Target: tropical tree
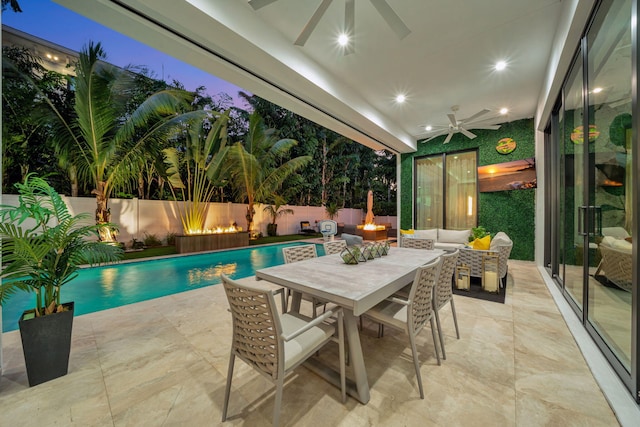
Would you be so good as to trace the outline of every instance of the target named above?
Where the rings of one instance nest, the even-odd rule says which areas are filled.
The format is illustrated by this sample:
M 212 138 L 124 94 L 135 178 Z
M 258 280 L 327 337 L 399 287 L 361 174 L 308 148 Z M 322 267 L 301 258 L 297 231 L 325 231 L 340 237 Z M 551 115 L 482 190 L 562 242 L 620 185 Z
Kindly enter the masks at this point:
M 257 113 L 250 114 L 248 131 L 243 141 L 235 143 L 229 150 L 229 172 L 230 183 L 236 192 L 239 201 L 248 203 L 246 217 L 248 230 L 252 231 L 253 220 L 255 212 L 254 204 L 265 202 L 277 191 L 285 179 L 312 161 L 310 156 L 303 156 L 287 159 L 288 154 L 297 141 L 288 138 L 278 139 L 276 129 L 266 127 L 263 120 Z
M 38 118 L 44 103 L 43 98 L 46 97 L 67 118 L 71 112 L 70 93 L 66 88 L 66 81 L 63 75 L 46 69 L 42 64 L 40 58 L 32 54 L 28 49 L 5 46 L 2 49 L 3 74 L 2 79 L 2 155 L 3 191 L 13 192 L 13 184 L 23 182 L 28 173 L 33 172 L 51 177 L 57 173 L 55 154 L 47 140 L 50 133 L 50 127 Z
M 282 217 L 289 214 L 294 214 L 293 209 L 289 208 L 282 207 L 287 204 L 286 200 L 282 196 L 277 194 L 273 194 L 271 199 L 271 203 L 264 207 L 263 211 L 267 213 L 271 217 L 271 222 L 268 226 L 267 231 L 268 236 L 277 236 L 277 220 Z
M 207 133 L 202 125 L 196 126 L 190 126 L 187 130 L 184 145 L 180 150 L 176 148 L 167 148 L 163 150 L 165 168 L 158 166 L 161 171 L 161 176 L 167 180 L 175 201 L 182 200 L 184 204 L 177 203 L 179 214 L 185 234 L 192 234 L 201 233 L 205 226 L 207 206 L 217 188 L 222 184 L 224 159 L 229 148 L 227 144 L 227 124 L 229 120 L 229 112 L 221 113 L 211 113 L 214 120 Z M 182 177 L 183 170 L 186 177 Z M 175 191 L 179 191 L 179 198 Z
M 100 43 L 95 44 L 91 42 L 80 53 L 73 82 L 75 87 L 75 118 L 67 121 L 51 103 L 54 122 L 54 142 L 60 155 L 73 159 L 79 180 L 89 183 L 95 188 L 90 192 L 96 196 L 96 224 L 109 224 L 111 216 L 108 201 L 114 188 L 125 188 L 137 180 L 146 152 L 159 152 L 163 142 L 172 128 L 193 119 L 192 113 L 183 113 L 188 109 L 192 94 L 179 90 L 161 90 L 151 94 L 132 111 L 128 112 L 130 94 L 135 84 L 135 73 L 104 62 L 106 55 Z M 115 235 L 107 232 L 108 228 L 102 228 L 101 240 L 115 241 Z M 201 112 L 195 112 L 201 117 Z

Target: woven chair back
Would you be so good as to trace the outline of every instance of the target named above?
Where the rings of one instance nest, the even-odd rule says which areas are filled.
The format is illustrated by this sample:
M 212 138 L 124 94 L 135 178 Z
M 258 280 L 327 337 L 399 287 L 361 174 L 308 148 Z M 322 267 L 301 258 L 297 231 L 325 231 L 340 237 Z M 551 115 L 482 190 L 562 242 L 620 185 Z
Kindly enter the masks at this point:
M 347 247 L 346 241 L 342 240 L 334 240 L 336 241 L 327 242 L 323 243 L 324 250 L 326 255 L 335 254 L 335 253 L 339 253 L 344 249 Z
M 308 259 L 317 257 L 316 245 L 312 244 L 308 244 L 310 245 L 305 245 L 286 247 L 282 249 L 283 254 L 285 263 L 291 263 L 301 261 Z
M 454 252 L 445 254 L 441 256 L 442 264 L 439 272 L 437 284 L 435 292 L 435 308 L 438 310 L 452 299 L 452 279 L 459 255 L 459 249 Z
M 418 268 L 410 293 L 410 304 L 408 308 L 409 316 L 408 323 L 408 327 L 412 328 L 414 335 L 433 317 L 433 306 L 432 302 L 433 294 L 433 289 L 436 283 L 438 272 L 441 261 L 437 260 Z
M 421 249 L 430 250 L 434 250 L 435 241 L 432 239 L 423 239 L 407 238 L 403 238 L 401 244 L 402 247 L 407 248 Z
M 281 329 L 275 309 L 276 308 L 272 294 L 267 291 L 259 291 L 245 287 L 229 279 L 223 274 L 223 283 L 232 315 L 233 332 L 232 351 L 237 356 L 247 363 L 274 380 L 278 380 L 278 362 L 283 344 L 279 338 Z

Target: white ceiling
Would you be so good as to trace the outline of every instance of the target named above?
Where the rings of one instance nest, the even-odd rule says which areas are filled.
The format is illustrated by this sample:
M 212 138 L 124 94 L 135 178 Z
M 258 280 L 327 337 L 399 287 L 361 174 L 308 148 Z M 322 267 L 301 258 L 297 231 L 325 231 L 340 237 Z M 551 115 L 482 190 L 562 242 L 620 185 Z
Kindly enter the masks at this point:
M 447 126 L 452 105 L 459 105 L 458 120 L 471 116 L 483 109 L 492 110 L 482 117 L 495 124 L 534 116 L 562 7 L 560 0 L 386 0 L 412 32 L 400 41 L 369 0 L 357 0 L 355 6 L 355 52 L 344 56 L 334 40 L 344 24 L 345 0 L 334 0 L 303 47 L 292 44 L 322 0 L 278 0 L 256 11 L 244 0 L 55 0 L 61 4 L 130 36 L 168 53 L 373 148 L 385 147 L 398 152 L 414 151 L 417 140 L 427 137 L 424 125 Z M 492 68 L 498 60 L 507 60 L 508 68 L 499 73 Z M 408 96 L 405 104 L 397 104 L 394 99 L 400 91 Z M 498 110 L 504 106 L 510 110 L 506 116 L 500 116 Z M 441 143 L 444 137 L 429 143 Z

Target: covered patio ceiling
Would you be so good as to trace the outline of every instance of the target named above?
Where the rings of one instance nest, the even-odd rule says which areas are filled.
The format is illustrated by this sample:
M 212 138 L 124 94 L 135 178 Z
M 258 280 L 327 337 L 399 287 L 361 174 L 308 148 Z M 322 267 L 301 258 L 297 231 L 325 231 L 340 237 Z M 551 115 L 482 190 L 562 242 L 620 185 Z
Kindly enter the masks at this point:
M 118 31 L 208 72 L 374 149 L 384 148 L 401 153 L 414 151 L 419 140 L 430 136 L 424 127 L 447 128 L 453 105 L 460 106 L 455 116 L 460 121 L 485 109 L 491 110 L 480 117 L 479 126 L 533 117 L 549 59 L 554 35 L 564 3 L 559 0 L 439 0 L 355 0 L 353 52 L 348 54 L 336 42 L 337 35 L 345 24 L 345 6 L 351 0 L 263 0 L 264 7 L 254 8 L 245 0 L 55 0 L 60 4 Z M 411 32 L 401 39 L 384 18 L 385 14 L 377 6 L 387 3 Z M 303 46 L 293 44 L 321 4 L 328 6 Z M 507 68 L 499 72 L 493 68 L 500 59 L 507 63 Z M 404 103 L 396 102 L 395 97 L 401 93 L 407 97 Z M 510 110 L 505 116 L 498 113 L 501 107 Z M 428 143 L 443 143 L 441 138 Z

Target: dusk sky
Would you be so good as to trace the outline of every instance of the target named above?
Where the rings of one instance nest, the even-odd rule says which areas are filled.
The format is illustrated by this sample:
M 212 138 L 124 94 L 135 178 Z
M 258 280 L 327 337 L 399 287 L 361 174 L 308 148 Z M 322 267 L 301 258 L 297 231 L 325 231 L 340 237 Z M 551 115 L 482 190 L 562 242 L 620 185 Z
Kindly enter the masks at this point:
M 107 61 L 122 67 L 129 65 L 145 66 L 155 72 L 155 76 L 168 82 L 174 79 L 184 84 L 187 90 L 193 90 L 199 86 L 205 86 L 208 94 L 212 96 L 224 91 L 238 103 L 238 92 L 242 89 L 206 72 L 178 60 L 73 12 L 48 0 L 24 0 L 19 2 L 23 13 L 13 13 L 9 7 L 2 14 L 2 23 L 75 51 L 80 51 L 89 41 L 101 42 L 107 56 Z

